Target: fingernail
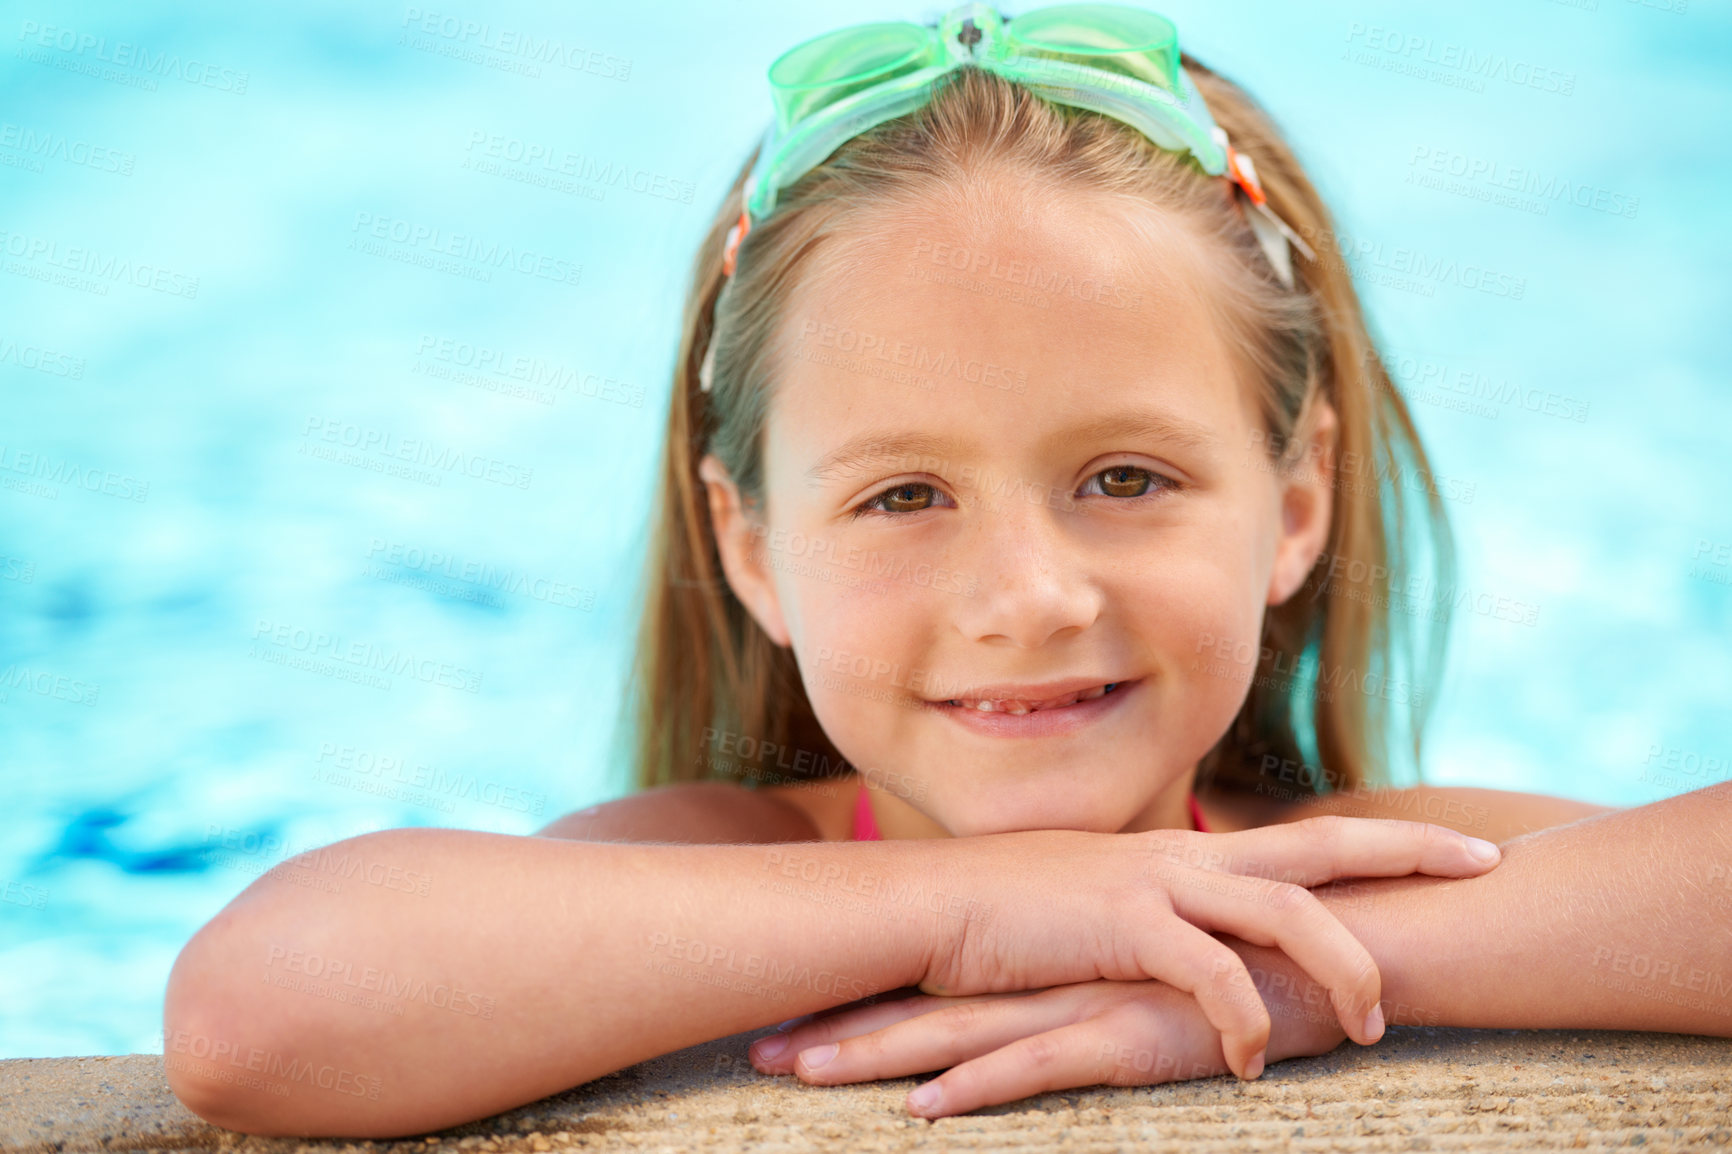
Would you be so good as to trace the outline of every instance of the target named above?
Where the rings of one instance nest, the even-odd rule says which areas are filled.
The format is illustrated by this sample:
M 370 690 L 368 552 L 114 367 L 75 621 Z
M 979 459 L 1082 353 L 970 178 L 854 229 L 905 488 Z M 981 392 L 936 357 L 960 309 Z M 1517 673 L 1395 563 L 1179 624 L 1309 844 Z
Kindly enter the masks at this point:
M 910 1092 L 905 1102 L 911 1110 L 929 1110 L 937 1106 L 942 1096 L 942 1088 L 936 1080 L 922 1085 Z
M 1253 1080 L 1259 1077 L 1265 1068 L 1265 1061 L 1266 1051 L 1259 1051 L 1246 1067 L 1246 1080 Z
M 814 1047 L 801 1051 L 799 1059 L 808 1069 L 815 1070 L 828 1064 L 836 1055 L 839 1051 L 839 1043 L 832 1043 L 821 1046 Z
M 1465 840 L 1469 854 L 1478 861 L 1485 863 L 1496 861 L 1500 855 L 1499 847 L 1492 842 L 1474 837 L 1470 837 Z
M 790 1039 L 785 1035 L 778 1035 L 764 1038 L 755 1043 L 752 1048 L 757 1058 L 766 1061 L 773 1060 L 781 1055 L 788 1047 Z
M 1385 1031 L 1385 1019 L 1379 1003 L 1370 1012 L 1367 1016 L 1364 1023 L 1364 1032 L 1372 1042 L 1378 1041 Z

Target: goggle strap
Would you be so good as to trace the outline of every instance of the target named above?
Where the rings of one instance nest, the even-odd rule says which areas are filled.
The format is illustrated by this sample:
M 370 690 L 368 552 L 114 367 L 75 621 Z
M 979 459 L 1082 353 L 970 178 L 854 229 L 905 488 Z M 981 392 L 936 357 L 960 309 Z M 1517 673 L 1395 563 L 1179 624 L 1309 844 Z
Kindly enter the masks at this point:
M 712 389 L 716 347 L 715 333 L 713 327 L 704 359 L 701 363 L 698 375 L 698 379 L 700 391 L 708 394 Z
M 1247 217 L 1259 242 L 1280 280 L 1291 290 L 1294 283 L 1287 244 L 1298 249 L 1309 260 L 1315 261 L 1315 253 L 1305 241 L 1272 210 L 1262 189 L 1252 158 L 1231 146 L 1225 131 L 1218 126 L 1212 126 L 1211 136 L 1227 156 L 1225 176 L 1245 194 L 1254 217 Z M 743 193 L 741 216 L 730 229 L 724 243 L 722 269 L 724 277 L 731 277 L 736 267 L 739 246 L 751 229 L 750 200 L 756 180 L 751 179 Z M 700 371 L 700 389 L 709 392 L 715 348 L 712 343 Z
M 1294 286 L 1289 245 L 1299 250 L 1308 260 L 1315 261 L 1315 253 L 1304 240 L 1273 211 L 1262 188 L 1252 158 L 1231 146 L 1224 130 L 1217 127 L 1213 134 L 1227 155 L 1227 177 L 1243 191 L 1249 203 L 1248 221 L 1282 283 L 1291 290 Z
M 731 276 L 734 270 L 739 246 L 749 231 L 751 226 L 749 213 L 743 206 L 740 217 L 728 232 L 723 251 L 722 271 L 724 276 Z
M 1223 130 L 1219 135 L 1227 154 L 1228 172 L 1231 180 L 1242 188 L 1254 204 L 1263 205 L 1267 199 L 1261 188 L 1252 159 L 1225 142 L 1226 136 Z

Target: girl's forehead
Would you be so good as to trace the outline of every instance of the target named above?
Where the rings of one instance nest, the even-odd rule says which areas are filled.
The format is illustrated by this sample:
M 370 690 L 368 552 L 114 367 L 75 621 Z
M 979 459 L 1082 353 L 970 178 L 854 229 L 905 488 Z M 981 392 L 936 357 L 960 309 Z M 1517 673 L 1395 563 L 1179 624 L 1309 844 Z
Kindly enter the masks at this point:
M 876 438 L 905 445 L 973 445 L 978 455 L 1040 459 L 1072 429 L 1165 425 L 1193 429 L 1218 448 L 1241 435 L 1254 416 L 1202 290 L 1197 286 L 1192 247 L 1166 230 L 1100 222 L 1084 205 L 1035 228 L 1011 214 L 892 219 L 865 244 L 856 236 L 815 270 L 784 314 L 766 449 L 771 484 L 808 487 L 839 447 Z
M 1048 298 L 1103 299 L 1109 307 L 1129 307 L 1123 298 L 1128 292 L 1199 294 L 1210 274 L 1201 238 L 1174 213 L 1133 196 L 1065 186 L 1037 178 L 987 173 L 965 188 L 953 188 L 928 200 L 891 202 L 844 219 L 814 263 L 811 290 L 842 296 L 905 292 L 927 285 L 964 289 L 1014 307 L 1009 312 L 1046 309 Z
M 996 400 L 1015 406 L 1032 374 L 1044 381 L 1140 381 L 1178 373 L 1193 378 L 1225 372 L 1228 348 L 1217 323 L 1212 272 L 1199 241 L 1169 215 L 1119 196 L 1053 196 L 1036 219 L 1026 212 L 1028 196 L 982 197 L 890 211 L 846 224 L 817 255 L 788 301 L 778 338 L 784 378 L 865 376 L 930 393 L 952 388 L 958 370 L 969 384 L 977 374 L 1021 383 Z

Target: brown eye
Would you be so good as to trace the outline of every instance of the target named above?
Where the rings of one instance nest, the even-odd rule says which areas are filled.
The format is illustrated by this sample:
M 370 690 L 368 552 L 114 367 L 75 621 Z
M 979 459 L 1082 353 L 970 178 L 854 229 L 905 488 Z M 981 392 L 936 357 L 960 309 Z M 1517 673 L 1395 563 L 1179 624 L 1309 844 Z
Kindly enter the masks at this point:
M 887 513 L 917 513 L 923 509 L 932 509 L 932 485 L 922 485 L 916 481 L 881 492 L 868 503 L 868 507 L 882 509 Z
M 1102 491 L 1108 496 L 1128 498 L 1142 496 L 1150 490 L 1152 475 L 1149 470 L 1134 466 L 1120 465 L 1105 470 L 1095 475 L 1100 478 Z

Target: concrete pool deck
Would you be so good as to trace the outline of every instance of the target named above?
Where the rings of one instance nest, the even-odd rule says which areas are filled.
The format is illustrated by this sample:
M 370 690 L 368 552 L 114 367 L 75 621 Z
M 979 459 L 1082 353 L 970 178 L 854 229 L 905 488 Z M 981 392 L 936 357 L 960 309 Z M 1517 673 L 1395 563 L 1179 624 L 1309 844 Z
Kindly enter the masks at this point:
M 276 1154 L 335 1152 L 622 1150 L 766 1151 L 833 1150 L 1203 1151 L 1544 1150 L 1641 1146 L 1653 1150 L 1732 1149 L 1732 1039 L 1597 1031 L 1486 1031 L 1396 1027 L 1376 1047 L 1343 1046 L 1327 1056 L 1278 1062 L 1253 1084 L 1222 1078 L 1142 1088 L 1098 1088 L 1054 1093 L 934 1123 L 909 1118 L 901 1102 L 914 1079 L 824 1089 L 758 1074 L 745 1059 L 746 1044 L 768 1030 L 739 1035 L 656 1058 L 539 1102 L 430 1137 L 374 1141 L 258 1139 L 211 1127 L 183 1108 L 168 1090 L 159 1055 L 0 1061 L 0 1149 L 10 1154 L 224 1149 Z

